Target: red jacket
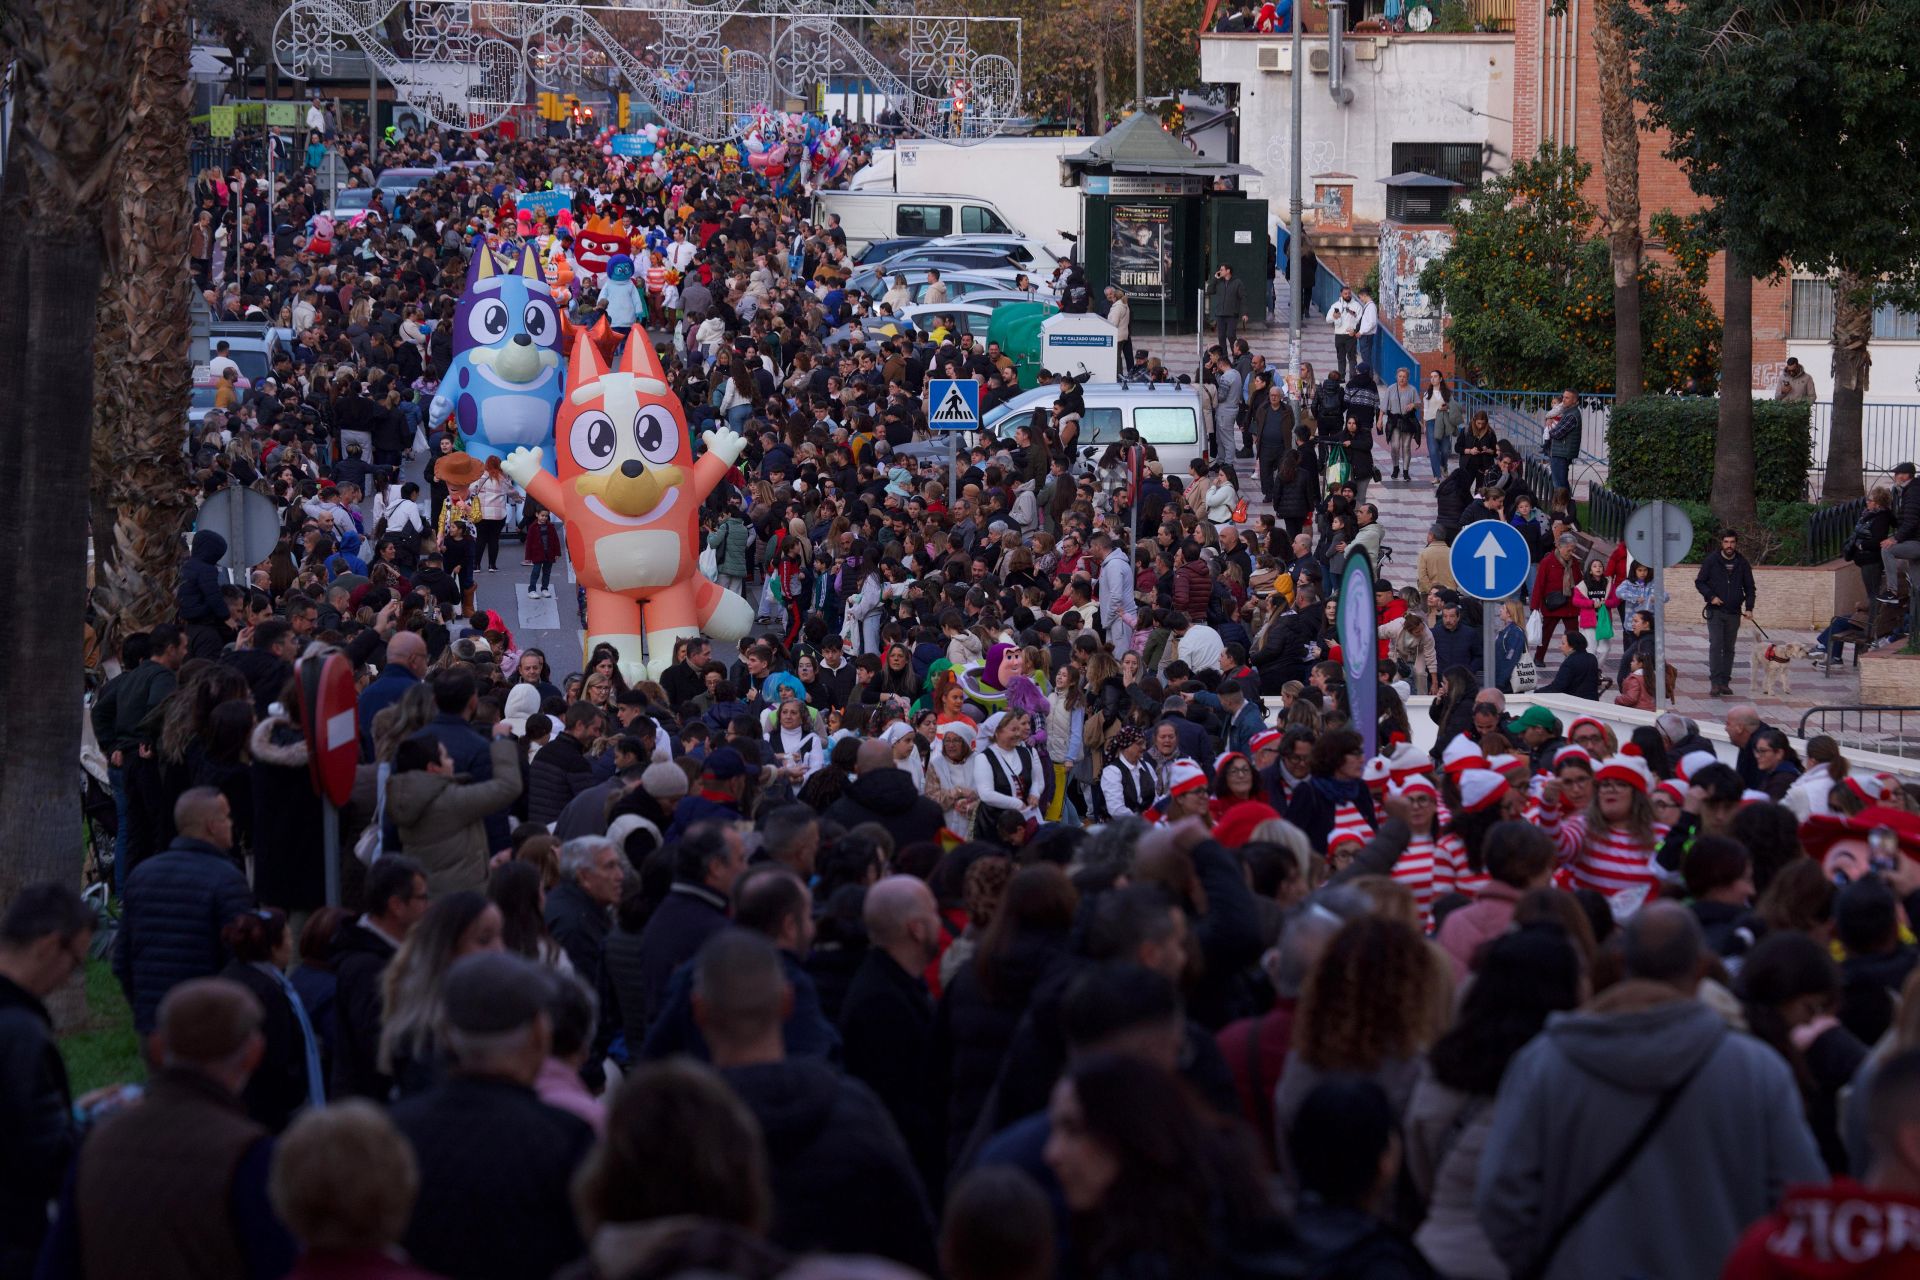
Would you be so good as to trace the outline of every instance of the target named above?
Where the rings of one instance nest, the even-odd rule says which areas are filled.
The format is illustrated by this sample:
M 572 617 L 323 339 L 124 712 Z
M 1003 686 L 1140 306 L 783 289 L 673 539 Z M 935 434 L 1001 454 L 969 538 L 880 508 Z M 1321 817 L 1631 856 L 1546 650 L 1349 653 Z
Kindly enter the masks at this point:
M 1887 1280 L 1920 1275 L 1920 1197 L 1872 1189 L 1843 1178 L 1830 1185 L 1790 1187 L 1777 1211 L 1750 1227 L 1725 1263 L 1721 1280 Z
M 1186 615 L 1190 621 L 1200 623 L 1205 621 L 1212 588 L 1212 574 L 1204 560 L 1194 560 L 1180 566 L 1174 572 L 1171 593 L 1173 607 Z
M 536 519 L 527 521 L 524 525 L 524 560 L 531 564 L 545 564 L 555 562 L 561 557 L 561 543 L 559 527 L 550 520 L 544 524 Z
M 1579 570 L 1577 563 L 1570 582 L 1562 562 L 1557 555 L 1550 554 L 1539 563 L 1530 604 L 1545 617 L 1577 618 L 1578 610 L 1572 599 L 1573 587 L 1579 585 Z M 1542 603 L 1547 596 L 1556 593 L 1564 593 L 1568 601 L 1559 609 L 1545 609 Z

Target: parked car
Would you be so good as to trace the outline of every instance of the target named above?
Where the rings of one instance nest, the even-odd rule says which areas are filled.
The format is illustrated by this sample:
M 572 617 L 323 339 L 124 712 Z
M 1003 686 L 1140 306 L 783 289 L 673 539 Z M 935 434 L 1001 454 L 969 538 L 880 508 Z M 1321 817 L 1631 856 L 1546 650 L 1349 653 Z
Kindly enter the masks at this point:
M 950 270 L 942 268 L 915 267 L 885 274 L 864 270 L 855 274 L 848 282 L 847 290 L 861 292 L 877 302 L 891 287 L 896 274 L 905 277 L 914 303 L 923 301 L 930 271 L 937 270 L 948 288 L 950 300 L 958 300 L 972 293 L 987 291 L 1005 292 L 1012 289 L 1019 276 L 1033 274 L 1010 268 L 991 270 Z
M 1123 428 L 1133 427 L 1142 443 L 1152 446 L 1167 476 L 1185 476 L 1192 461 L 1204 453 L 1202 428 L 1204 413 L 1202 398 L 1190 384 L 1088 383 L 1082 388 L 1087 407 L 1076 444 L 1076 472 L 1093 473 L 1109 445 L 1120 443 Z M 1050 383 L 1035 387 L 986 412 L 982 425 L 985 436 L 1011 444 L 1017 428 L 1030 422 L 1035 410 L 1050 410 L 1059 393 L 1057 385 Z
M 223 340 L 229 344 L 228 355 L 239 368 L 241 377 L 248 386 L 270 377 L 273 361 L 280 348 L 280 340 L 276 332 L 266 324 L 241 321 L 216 321 L 209 327 L 209 350 Z
M 423 185 L 435 175 L 436 170 L 429 168 L 389 168 L 378 174 L 375 185 L 382 191 L 394 194 L 410 192 Z
M 1043 242 L 1018 235 L 976 234 L 949 236 L 931 240 L 907 249 L 880 263 L 880 269 L 914 265 L 943 265 L 942 259 L 950 260 L 958 268 L 962 257 L 997 254 L 1006 264 L 1044 277 L 1050 276 L 1062 257 Z
M 891 257 L 930 242 L 927 237 L 903 237 L 872 241 L 852 260 L 858 265 L 872 266 Z

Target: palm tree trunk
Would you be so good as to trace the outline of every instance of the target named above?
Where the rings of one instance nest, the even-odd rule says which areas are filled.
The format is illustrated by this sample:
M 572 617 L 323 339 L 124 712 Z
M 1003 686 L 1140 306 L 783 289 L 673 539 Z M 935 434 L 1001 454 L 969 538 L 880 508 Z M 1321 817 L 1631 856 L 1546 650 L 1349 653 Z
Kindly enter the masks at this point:
M 1614 394 L 1620 401 L 1639 395 L 1644 388 L 1639 274 L 1642 256 L 1638 161 L 1638 126 L 1631 97 L 1632 79 L 1631 55 L 1625 35 L 1616 22 L 1611 5 L 1604 0 L 1596 9 L 1593 40 L 1601 102 L 1602 156 L 1609 224 L 1609 247 L 1613 279 L 1615 342 Z
M 187 77 L 190 42 L 186 0 L 143 0 L 139 63 L 132 78 L 130 111 L 135 127 L 116 175 L 119 198 L 107 219 L 108 269 L 101 301 L 95 360 L 96 388 L 93 481 L 96 495 L 117 517 L 103 539 L 113 549 L 100 572 L 100 602 L 109 622 L 103 641 L 116 647 L 121 633 L 144 630 L 173 616 L 181 534 L 194 515 L 178 433 L 188 408 L 191 377 L 180 357 L 190 341 L 192 281 L 182 267 L 191 211 L 186 200 L 190 89 Z
M 1834 306 L 1832 371 L 1834 376 L 1828 454 L 1821 494 L 1822 502 L 1843 502 L 1864 496 L 1863 453 L 1863 401 L 1868 385 L 1870 365 L 1868 350 L 1872 332 L 1874 297 L 1873 282 L 1851 273 L 1841 273 L 1833 282 Z
M 1713 467 L 1712 511 L 1723 527 L 1745 532 L 1757 523 L 1752 416 L 1752 307 L 1753 287 L 1751 274 L 1731 251 L 1726 258 L 1718 422 Z
M 27 478 L 0 507 L 0 591 L 19 620 L 0 674 L 0 704 L 8 708 L 8 735 L 0 759 L 0 902 L 11 901 L 23 885 L 47 879 L 79 884 L 82 862 L 78 759 L 83 687 L 81 642 L 87 598 L 86 554 L 95 317 L 102 270 L 101 214 L 116 156 L 127 135 L 126 97 L 135 30 L 133 0 L 17 0 L 0 12 L 0 48 L 13 57 L 15 150 L 0 200 L 0 429 L 0 445 L 14 475 Z

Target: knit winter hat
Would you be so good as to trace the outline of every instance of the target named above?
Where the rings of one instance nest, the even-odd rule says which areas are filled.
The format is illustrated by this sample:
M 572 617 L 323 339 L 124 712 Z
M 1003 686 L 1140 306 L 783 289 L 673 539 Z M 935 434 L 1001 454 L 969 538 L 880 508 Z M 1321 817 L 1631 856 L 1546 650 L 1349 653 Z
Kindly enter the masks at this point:
M 1400 742 L 1394 746 L 1386 758 L 1392 779 L 1397 783 L 1405 783 L 1408 779 L 1425 775 L 1431 770 L 1431 758 L 1408 742 Z
M 1380 756 L 1375 756 L 1367 760 L 1363 768 L 1362 779 L 1369 787 L 1377 791 L 1382 790 L 1391 779 L 1391 771 L 1387 758 Z
M 1604 762 L 1596 773 L 1596 783 L 1610 781 L 1623 783 L 1644 794 L 1649 792 L 1653 784 L 1651 773 L 1641 756 L 1639 749 L 1630 744 L 1623 750 Z
M 1521 766 L 1527 766 L 1530 770 L 1530 762 L 1526 757 L 1510 753 L 1500 753 L 1490 758 L 1487 762 L 1487 768 L 1503 774 L 1509 769 Z
M 1719 762 L 1717 756 L 1707 750 L 1695 750 L 1682 757 L 1676 768 L 1677 776 L 1684 780 L 1690 780 L 1700 769 Z
M 1207 779 L 1204 771 L 1198 762 L 1185 757 L 1174 760 L 1170 769 L 1169 798 L 1207 787 Z
M 1510 789 L 1508 782 L 1502 775 L 1487 769 L 1469 768 L 1460 775 L 1459 786 L 1461 797 L 1461 811 L 1468 813 L 1479 813 L 1499 804 Z
M 1264 750 L 1279 747 L 1285 737 L 1278 729 L 1267 729 L 1256 734 L 1250 739 L 1249 746 L 1250 753 L 1256 754 Z
M 1406 798 L 1416 794 L 1426 794 L 1438 800 L 1438 790 L 1428 778 L 1414 775 L 1403 782 L 1397 780 L 1389 787 L 1389 794 Z
M 1462 734 L 1448 744 L 1442 755 L 1442 767 L 1445 772 L 1455 775 L 1466 769 L 1486 769 L 1487 761 L 1478 744 Z
M 1216 776 L 1224 773 L 1230 762 L 1236 759 L 1249 760 L 1245 754 L 1237 751 L 1226 751 L 1217 756 L 1214 765 L 1214 772 Z
M 1593 758 L 1584 748 L 1568 745 L 1557 750 L 1552 757 L 1552 767 L 1555 772 L 1563 765 L 1570 762 L 1576 762 L 1584 765 L 1591 771 L 1594 766 Z

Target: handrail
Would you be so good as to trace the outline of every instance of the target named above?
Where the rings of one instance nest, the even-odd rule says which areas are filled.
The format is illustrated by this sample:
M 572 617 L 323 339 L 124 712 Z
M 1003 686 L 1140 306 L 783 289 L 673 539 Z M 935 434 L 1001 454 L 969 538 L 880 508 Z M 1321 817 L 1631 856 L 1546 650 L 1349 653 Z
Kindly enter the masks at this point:
M 1821 719 L 1817 733 L 1833 737 L 1843 744 L 1901 757 L 1920 755 L 1920 706 L 1833 705 L 1811 707 L 1801 717 L 1796 736 L 1805 741 L 1809 724 L 1817 715 Z M 1905 720 L 1910 715 L 1916 718 L 1910 739 Z M 1828 716 L 1837 716 L 1840 722 L 1837 728 L 1828 728 Z M 1857 717 L 1857 725 L 1849 730 L 1847 723 L 1848 716 Z M 1891 730 L 1887 723 L 1888 717 L 1894 717 Z M 1867 724 L 1869 716 L 1874 721 L 1871 727 Z

